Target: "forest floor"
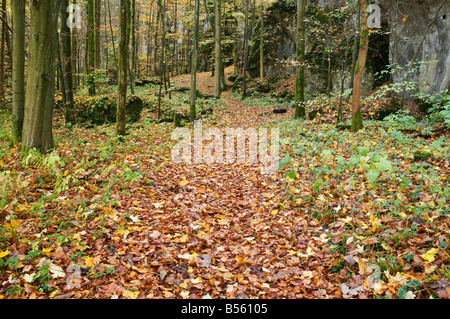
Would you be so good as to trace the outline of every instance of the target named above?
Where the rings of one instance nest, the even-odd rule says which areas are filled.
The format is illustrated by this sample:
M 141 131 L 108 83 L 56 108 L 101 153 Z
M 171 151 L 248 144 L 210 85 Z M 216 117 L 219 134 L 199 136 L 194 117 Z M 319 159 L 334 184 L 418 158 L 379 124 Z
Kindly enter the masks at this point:
M 360 298 L 450 298 L 449 183 L 450 159 L 448 135 L 420 138 L 393 128 L 390 123 L 367 121 L 364 129 L 357 133 L 336 129 L 333 124 L 322 121 L 292 120 L 293 108 L 288 108 L 286 114 L 273 114 L 271 100 L 254 97 L 242 101 L 230 90 L 222 94 L 222 103 L 209 118 L 204 119 L 205 126 L 255 128 L 261 125 L 280 128 L 281 161 L 277 174 L 262 175 L 258 163 L 226 164 L 188 164 L 171 162 L 173 124 L 149 122 L 150 112 L 146 112 L 140 122 L 130 125 L 128 134 L 123 142 L 115 137 L 114 125 L 65 128 L 61 112 L 55 115 L 55 151 L 44 157 L 32 153 L 26 158 L 20 158 L 19 146 L 9 147 L 7 140 L 7 115 L 2 114 L 0 166 L 1 217 L 0 242 L 0 298 Z M 210 73 L 199 73 L 198 87 L 203 93 L 212 94 Z M 178 85 L 188 87 L 188 75 L 174 79 Z M 429 158 L 417 158 L 416 151 L 429 152 Z

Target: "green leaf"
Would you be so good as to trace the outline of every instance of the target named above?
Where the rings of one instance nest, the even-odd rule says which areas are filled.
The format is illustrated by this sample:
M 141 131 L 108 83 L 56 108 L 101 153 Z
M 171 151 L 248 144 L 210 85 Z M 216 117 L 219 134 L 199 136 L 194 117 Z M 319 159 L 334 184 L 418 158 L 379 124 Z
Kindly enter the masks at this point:
M 367 180 L 371 183 L 375 183 L 377 179 L 380 174 L 379 170 L 375 169 L 373 170 L 369 170 L 369 171 L 366 175 Z
M 392 164 L 391 163 L 387 158 L 383 157 L 381 157 L 379 161 L 380 162 L 375 163 L 376 168 L 380 171 L 387 171 L 392 172 L 393 170 Z
M 350 157 L 349 161 L 349 165 L 356 165 L 360 163 L 360 156 L 358 155 L 354 155 Z

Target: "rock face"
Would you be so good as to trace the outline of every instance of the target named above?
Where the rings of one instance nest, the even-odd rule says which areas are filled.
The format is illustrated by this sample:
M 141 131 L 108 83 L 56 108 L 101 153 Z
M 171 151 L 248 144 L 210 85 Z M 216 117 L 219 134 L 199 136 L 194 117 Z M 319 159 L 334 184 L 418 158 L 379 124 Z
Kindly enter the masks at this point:
M 408 75 L 408 81 L 417 82 L 419 91 L 423 93 L 435 94 L 441 91 L 450 89 L 450 16 L 450 1 L 438 0 L 427 0 L 423 1 L 403 1 L 396 13 L 392 9 L 392 1 L 382 1 L 380 5 L 385 13 L 389 24 L 390 34 L 390 61 L 399 65 L 403 70 L 394 73 L 392 79 L 394 83 L 399 83 L 405 80 L 411 60 L 417 64 L 417 70 Z
M 419 67 L 408 75 L 408 81 L 417 83 L 418 90 L 423 93 L 436 94 L 443 90 L 448 90 L 450 85 L 450 16 L 450 1 L 440 0 L 376 0 L 370 2 L 380 4 L 381 10 L 382 31 L 386 31 L 385 35 L 371 37 L 370 50 L 367 64 L 363 79 L 363 92 L 368 92 L 378 84 L 373 74 L 387 68 L 388 64 L 399 66 L 399 70 L 393 73 L 391 77 L 383 80 L 395 83 L 400 83 L 404 81 L 411 61 L 419 63 Z M 270 80 L 289 76 L 295 73 L 295 69 L 291 62 L 295 56 L 295 38 L 296 10 L 295 3 L 286 4 L 283 0 L 279 0 L 271 5 L 267 10 L 265 17 L 266 33 L 264 47 L 265 52 L 264 63 L 265 76 Z M 306 93 L 319 92 L 326 92 L 328 87 L 328 70 L 309 66 L 306 71 Z M 310 0 L 309 5 L 325 10 L 346 2 L 342 0 L 326 1 L 322 0 Z M 340 65 L 333 65 L 331 71 L 331 86 L 334 91 L 339 91 L 341 75 Z M 254 57 L 250 56 L 249 70 L 251 75 L 256 77 L 259 73 L 257 51 L 256 47 Z M 349 60 L 345 68 L 345 88 L 349 87 L 351 70 Z M 313 39 L 307 39 L 307 51 L 312 49 Z M 257 39 L 255 45 L 260 46 Z

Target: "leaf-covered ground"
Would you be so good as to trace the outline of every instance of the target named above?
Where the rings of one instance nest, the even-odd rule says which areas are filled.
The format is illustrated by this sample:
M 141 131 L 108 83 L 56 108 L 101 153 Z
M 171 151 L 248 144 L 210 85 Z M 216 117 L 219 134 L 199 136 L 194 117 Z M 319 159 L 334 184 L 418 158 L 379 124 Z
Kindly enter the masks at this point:
M 414 138 L 395 129 L 387 122 L 365 122 L 365 128 L 355 134 L 321 121 L 292 120 L 292 108 L 285 114 L 273 114 L 255 98 L 241 101 L 231 91 L 223 94 L 223 103 L 204 124 L 220 127 L 256 127 L 261 124 L 280 128 L 282 158 L 277 175 L 261 175 L 259 164 L 176 164 L 171 161 L 173 123 L 152 123 L 152 113 L 146 112 L 140 122 L 129 127 L 129 134 L 122 142 L 115 137 L 114 126 L 64 128 L 62 115 L 58 112 L 55 118 L 56 151 L 44 157 L 31 153 L 27 158 L 20 158 L 18 149 L 7 146 L 7 116 L 2 115 L 0 165 L 1 218 L 0 239 L 0 298 L 437 298 L 450 298 L 449 185 L 450 158 L 448 136 L 443 135 L 429 139 Z M 210 93 L 210 74 L 200 74 L 199 85 L 203 93 Z M 431 153 L 427 160 L 413 155 L 416 151 Z

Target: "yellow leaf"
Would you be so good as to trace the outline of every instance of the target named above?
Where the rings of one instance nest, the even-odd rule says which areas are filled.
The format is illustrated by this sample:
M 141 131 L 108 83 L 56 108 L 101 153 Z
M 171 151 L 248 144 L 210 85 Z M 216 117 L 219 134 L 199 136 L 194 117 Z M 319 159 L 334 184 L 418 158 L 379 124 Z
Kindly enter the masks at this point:
M 7 250 L 3 252 L 0 252 L 0 258 L 2 258 L 8 255 L 9 255 L 10 251 L 8 250 Z
M 59 295 L 59 291 L 57 290 L 56 290 L 52 292 L 49 296 L 50 299 L 54 298 L 58 293 Z
M 194 279 L 191 279 L 191 283 L 194 284 L 198 284 L 202 282 L 202 278 L 200 277 L 198 277 Z
M 424 260 L 426 263 L 430 263 L 435 260 L 435 254 L 437 253 L 437 249 L 435 248 L 433 248 L 429 250 L 424 254 L 420 255 Z
M 52 250 L 52 247 L 48 247 L 50 248 L 46 248 L 42 249 L 42 252 L 46 255 L 48 256 Z
M 181 186 L 184 186 L 188 184 L 188 181 L 185 179 L 179 182 L 180 187 Z
M 133 292 L 129 290 L 125 290 L 122 294 L 123 296 L 128 298 L 129 299 L 137 299 L 138 296 L 140 292 L 138 291 Z
M 92 258 L 88 256 L 87 256 L 83 259 L 85 259 L 85 263 L 86 267 L 92 267 L 96 265 L 100 262 L 99 258 Z
M 11 222 L 6 224 L 5 226 L 7 231 L 14 231 L 20 226 L 20 222 L 16 220 L 12 220 Z

